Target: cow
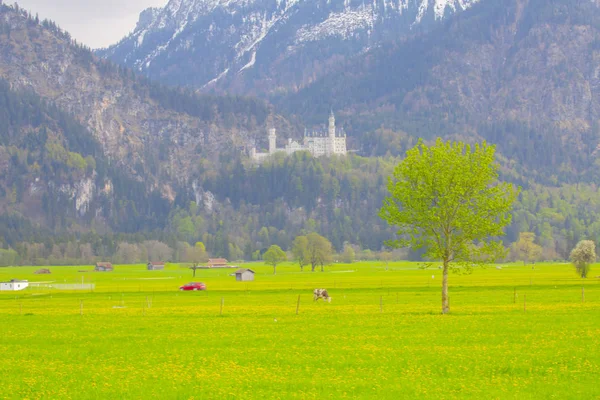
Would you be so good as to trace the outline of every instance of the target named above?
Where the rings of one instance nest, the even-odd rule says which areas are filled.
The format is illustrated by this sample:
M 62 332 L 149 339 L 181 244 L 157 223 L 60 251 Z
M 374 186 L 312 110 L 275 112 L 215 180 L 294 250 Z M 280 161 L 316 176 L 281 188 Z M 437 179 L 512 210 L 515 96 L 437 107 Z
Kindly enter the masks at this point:
M 329 295 L 326 289 L 316 289 L 313 291 L 314 297 L 314 301 L 316 301 L 319 299 L 323 299 L 324 301 L 328 301 L 330 304 L 332 299 Z

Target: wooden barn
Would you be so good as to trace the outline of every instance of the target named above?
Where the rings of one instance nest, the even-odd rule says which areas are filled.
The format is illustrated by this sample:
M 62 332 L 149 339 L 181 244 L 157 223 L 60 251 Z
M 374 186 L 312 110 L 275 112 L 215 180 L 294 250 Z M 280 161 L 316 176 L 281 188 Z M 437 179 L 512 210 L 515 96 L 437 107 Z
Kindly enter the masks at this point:
M 224 268 L 228 267 L 228 262 L 226 259 L 222 258 L 217 258 L 213 259 L 209 259 L 208 263 L 208 267 L 211 268 Z
M 164 262 L 149 262 L 147 265 L 147 270 L 152 271 L 160 270 L 164 270 L 165 264 Z
M 111 263 L 107 262 L 97 262 L 94 271 L 99 272 L 112 272 L 114 269 Z
M 254 277 L 255 273 L 253 270 L 249 269 L 239 269 L 235 272 L 236 280 L 237 281 L 254 281 Z

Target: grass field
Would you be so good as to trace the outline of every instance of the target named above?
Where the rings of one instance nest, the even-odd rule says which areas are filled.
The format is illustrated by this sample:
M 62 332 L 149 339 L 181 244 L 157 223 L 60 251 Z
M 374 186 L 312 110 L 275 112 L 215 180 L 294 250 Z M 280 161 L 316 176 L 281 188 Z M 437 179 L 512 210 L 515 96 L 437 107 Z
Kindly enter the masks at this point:
M 417 264 L 395 263 L 386 270 L 378 262 L 331 266 L 324 272 L 303 272 L 291 264 L 278 267 L 278 274 L 273 277 L 271 268 L 255 264 L 249 266 L 257 271 L 255 282 L 235 282 L 230 270 L 199 270 L 194 280 L 189 270 L 173 266 L 164 271 L 146 271 L 144 266 L 117 266 L 112 273 L 78 272 L 92 267 L 51 267 L 52 275 L 33 275 L 37 267 L 0 268 L 0 282 L 13 278 L 62 283 L 96 283 L 93 291 L 60 291 L 46 287 L 31 287 L 23 292 L 0 293 L 0 399 L 144 399 L 149 397 L 172 399 L 455 399 L 600 399 L 600 278 L 588 278 L 582 283 L 569 265 L 508 266 L 475 270 L 472 274 L 450 276 L 451 315 L 441 316 L 441 270 L 420 270 Z M 178 292 L 179 285 L 193 280 L 207 283 L 207 292 Z M 312 288 L 327 287 L 333 299 L 332 304 L 312 301 Z M 600 267 L 592 267 L 592 276 L 600 275 Z M 298 294 L 301 306 L 296 316 Z

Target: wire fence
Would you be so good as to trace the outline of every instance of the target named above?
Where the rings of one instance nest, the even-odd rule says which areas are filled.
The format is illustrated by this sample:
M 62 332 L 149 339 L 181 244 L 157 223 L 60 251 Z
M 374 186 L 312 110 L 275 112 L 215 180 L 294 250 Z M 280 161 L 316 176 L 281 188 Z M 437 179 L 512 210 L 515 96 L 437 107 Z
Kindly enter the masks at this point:
M 52 287 L 53 289 L 62 290 L 94 290 L 96 286 L 95 283 L 88 283 L 80 284 L 82 283 L 78 283 L 76 284 L 53 284 Z

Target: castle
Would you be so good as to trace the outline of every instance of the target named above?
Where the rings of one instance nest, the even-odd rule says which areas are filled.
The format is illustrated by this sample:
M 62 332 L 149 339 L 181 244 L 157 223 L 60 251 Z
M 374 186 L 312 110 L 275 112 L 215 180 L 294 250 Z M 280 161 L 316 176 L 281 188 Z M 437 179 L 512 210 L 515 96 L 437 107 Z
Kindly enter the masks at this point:
M 257 161 L 262 161 L 273 154 L 281 152 L 289 155 L 298 151 L 308 151 L 315 157 L 337 155 L 347 155 L 346 138 L 346 134 L 341 130 L 336 130 L 334 113 L 332 111 L 329 118 L 329 125 L 327 131 L 313 131 L 309 132 L 305 130 L 303 142 L 302 144 L 290 138 L 284 148 L 276 148 L 276 130 L 272 128 L 268 130 L 269 147 L 269 151 L 265 153 L 260 153 L 256 151 L 256 147 L 251 149 L 251 158 Z

